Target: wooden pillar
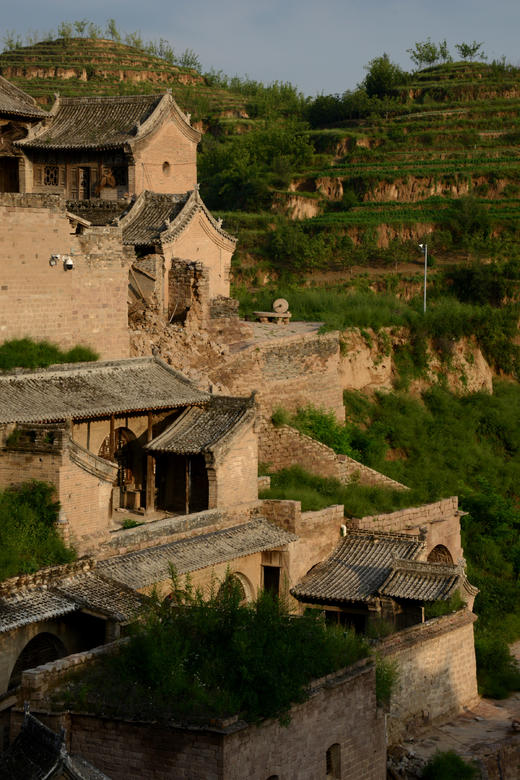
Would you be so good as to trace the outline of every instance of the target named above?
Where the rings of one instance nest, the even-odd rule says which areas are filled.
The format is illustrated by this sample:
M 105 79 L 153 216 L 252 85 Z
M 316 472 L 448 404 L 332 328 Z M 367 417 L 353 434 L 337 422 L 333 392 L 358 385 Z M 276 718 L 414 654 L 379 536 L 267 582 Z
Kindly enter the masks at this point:
M 145 508 L 147 513 L 155 512 L 155 483 L 154 460 L 154 456 L 148 452 L 146 459 L 147 470 L 146 471 L 146 491 Z M 148 411 L 147 442 L 151 442 L 153 437 L 152 418 L 152 412 Z
M 109 454 L 110 460 L 114 461 L 115 449 L 115 417 L 112 413 L 110 420 L 109 444 Z
M 189 456 L 185 456 L 185 514 L 189 514 L 190 485 L 191 474 L 190 473 L 190 461 Z

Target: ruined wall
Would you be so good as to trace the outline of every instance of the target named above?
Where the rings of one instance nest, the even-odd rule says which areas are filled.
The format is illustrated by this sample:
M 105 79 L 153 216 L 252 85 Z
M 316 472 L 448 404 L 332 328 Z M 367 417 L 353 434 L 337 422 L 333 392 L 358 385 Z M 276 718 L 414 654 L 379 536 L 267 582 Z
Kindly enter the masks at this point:
M 473 624 L 477 617 L 466 609 L 451 615 L 431 620 L 404 630 L 383 640 L 377 649 L 385 659 L 396 661 L 398 669 L 397 679 L 391 698 L 390 709 L 387 725 L 389 744 L 394 744 L 414 734 L 425 726 L 450 717 L 462 711 L 463 707 L 472 707 L 477 703 L 478 698 L 473 630 Z
M 461 514 L 458 509 L 458 497 L 451 497 L 434 503 L 405 509 L 382 515 L 368 516 L 351 522 L 352 527 L 357 529 L 384 532 L 392 531 L 402 533 L 418 534 L 423 527 L 426 532 L 426 544 L 425 557 L 427 557 L 433 548 L 440 544 L 448 548 L 455 564 L 463 557 L 460 532 L 460 518 Z
M 272 470 L 277 471 L 297 464 L 305 470 L 323 477 L 333 477 L 346 484 L 356 478 L 362 485 L 371 485 L 402 490 L 405 486 L 345 455 L 337 454 L 331 448 L 287 425 L 276 427 L 269 421 L 264 419 L 259 427 L 259 461 L 268 464 Z
M 313 780 L 326 776 L 326 751 L 336 743 L 340 746 L 341 777 L 350 780 L 383 780 L 386 776 L 386 751 L 384 733 L 384 719 L 376 707 L 374 665 L 365 659 L 347 669 L 314 682 L 309 700 L 292 708 L 289 726 L 282 726 L 276 718 L 251 727 L 235 718 L 219 721 L 214 727 L 184 728 L 158 724 L 130 722 L 72 712 L 51 714 L 43 708 L 31 707 L 32 713 L 54 730 L 65 727 L 68 752 L 80 755 L 115 780 L 125 780 L 134 775 L 147 780 L 161 780 L 175 776 L 190 780 L 241 780 L 246 777 L 252 780 L 264 780 L 272 775 L 289 780 Z M 11 739 L 18 733 L 23 717 L 23 712 L 13 711 L 11 715 Z M 30 671 L 34 691 L 39 670 Z M 26 687 L 24 691 L 26 698 L 31 690 Z
M 47 339 L 66 349 L 78 344 L 89 346 L 104 359 L 127 357 L 129 353 L 127 316 L 128 258 L 122 247 L 120 230 L 116 228 L 92 228 L 81 236 L 71 235 L 71 225 L 66 217 L 64 202 L 57 196 L 0 194 L 0 341 L 28 337 L 38 340 Z M 60 258 L 53 267 L 49 262 L 53 254 L 72 256 L 74 268 L 66 271 Z
M 164 123 L 157 131 L 150 136 L 136 143 L 134 149 L 135 166 L 134 170 L 135 182 L 131 192 L 138 194 L 145 190 L 161 193 L 183 193 L 195 188 L 197 181 L 196 159 L 197 151 L 197 142 L 191 139 L 181 130 L 177 120 L 173 119 Z
M 220 234 L 210 222 L 208 218 L 203 212 L 199 211 L 175 240 L 170 243 L 163 242 L 162 247 L 165 258 L 185 258 L 202 263 L 209 273 L 209 297 L 214 298 L 218 296 L 230 297 L 230 277 L 231 258 L 235 248 L 235 244 Z
M 339 354 L 339 342 L 337 332 L 320 335 L 315 334 L 282 338 L 256 343 L 247 349 L 234 354 L 224 363 L 210 370 L 209 374 L 212 381 L 226 387 L 229 394 L 248 395 L 254 390 L 258 391 L 257 399 L 262 415 L 269 419 L 274 408 L 281 406 L 291 411 L 308 404 L 334 411 L 340 421 L 344 419 L 342 392 L 338 376 Z

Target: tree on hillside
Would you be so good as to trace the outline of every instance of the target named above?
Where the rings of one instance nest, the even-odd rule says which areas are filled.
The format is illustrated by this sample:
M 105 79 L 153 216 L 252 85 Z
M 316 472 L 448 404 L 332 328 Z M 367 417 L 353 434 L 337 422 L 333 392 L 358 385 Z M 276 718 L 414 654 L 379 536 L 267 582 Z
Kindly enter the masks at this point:
M 406 50 L 414 64 L 419 68 L 432 65 L 441 58 L 439 46 L 431 41 L 430 36 L 425 41 L 415 42 L 414 47 Z M 442 44 L 446 44 L 445 40 Z
M 382 98 L 389 95 L 392 95 L 396 87 L 406 82 L 407 74 L 396 64 L 391 62 L 388 54 L 384 53 L 381 57 L 374 58 L 364 67 L 367 71 L 367 75 L 361 85 L 366 91 L 369 97 L 375 97 Z
M 455 47 L 459 53 L 462 59 L 467 60 L 474 60 L 478 56 L 479 59 L 484 60 L 488 57 L 482 52 L 480 50 L 483 45 L 483 42 L 478 42 L 474 40 L 471 44 L 463 42 L 455 45 Z

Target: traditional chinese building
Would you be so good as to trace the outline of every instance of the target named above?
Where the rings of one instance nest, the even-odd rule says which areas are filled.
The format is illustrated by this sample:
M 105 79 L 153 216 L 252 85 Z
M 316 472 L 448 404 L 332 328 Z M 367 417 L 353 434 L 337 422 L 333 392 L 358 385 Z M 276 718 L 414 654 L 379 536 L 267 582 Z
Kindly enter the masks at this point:
M 165 193 L 185 192 L 194 188 L 197 180 L 196 165 L 196 150 L 201 134 L 190 125 L 189 117 L 180 110 L 171 94 L 167 92 L 160 95 L 144 95 L 125 97 L 57 98 L 48 116 L 31 130 L 27 138 L 14 144 L 21 151 L 19 184 L 21 192 L 37 192 L 61 194 L 72 200 L 96 198 L 114 200 L 138 194 L 146 189 Z
M 29 95 L 0 76 L 0 192 L 19 192 L 19 165 L 21 158 L 21 152 L 14 147 L 14 142 L 24 139 L 33 125 L 43 120 L 47 115 Z

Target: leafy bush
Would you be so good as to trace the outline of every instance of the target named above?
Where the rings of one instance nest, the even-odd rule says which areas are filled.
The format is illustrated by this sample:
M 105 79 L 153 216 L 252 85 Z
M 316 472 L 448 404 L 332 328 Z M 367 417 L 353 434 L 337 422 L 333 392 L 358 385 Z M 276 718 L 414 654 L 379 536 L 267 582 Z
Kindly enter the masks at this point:
M 479 689 L 482 695 L 499 699 L 507 697 L 511 691 L 520 690 L 520 669 L 510 652 L 507 644 L 502 637 L 487 633 L 476 635 L 475 644 Z
M 57 363 L 71 363 L 98 360 L 98 355 L 87 347 L 77 346 L 65 352 L 55 345 L 46 341 L 36 342 L 27 338 L 8 341 L 0 345 L 0 372 L 20 367 L 27 368 L 45 367 Z
M 334 413 L 330 412 L 309 405 L 298 409 L 296 414 L 290 417 L 289 424 L 301 432 L 315 439 L 332 448 L 336 453 L 348 455 L 355 458 L 358 454 L 352 447 L 350 426 L 338 422 Z
M 286 722 L 291 704 L 307 699 L 307 686 L 311 681 L 353 663 L 369 654 L 366 643 L 352 632 L 328 625 L 315 613 L 296 618 L 290 616 L 284 603 L 264 592 L 252 603 L 241 604 L 242 592 L 229 572 L 218 590 L 215 583 L 207 600 L 200 591 L 194 593 L 188 579 L 182 588 L 174 573 L 172 597 L 162 603 L 155 595 L 136 627 L 130 642 L 116 657 L 106 658 L 72 684 L 67 694 L 68 707 L 79 699 L 83 706 L 108 714 L 124 711 L 125 716 L 204 720 L 236 714 L 255 722 L 268 717 L 279 717 Z
M 448 600 L 442 600 L 426 603 L 424 609 L 424 615 L 426 620 L 446 615 L 464 608 L 466 604 L 461 597 L 459 592 L 457 591 Z
M 0 580 L 24 573 L 32 573 L 43 567 L 72 561 L 75 557 L 74 551 L 66 547 L 56 527 L 60 504 L 54 500 L 54 487 L 45 483 L 33 481 L 0 492 Z
M 465 761 L 453 751 L 438 752 L 429 760 L 425 767 L 421 776 L 423 780 L 472 780 L 478 778 L 478 769 Z
M 376 699 L 379 706 L 384 706 L 389 704 L 393 690 L 397 682 L 399 673 L 397 660 L 392 660 L 376 657 Z

